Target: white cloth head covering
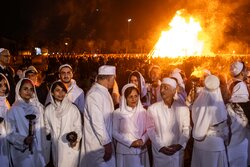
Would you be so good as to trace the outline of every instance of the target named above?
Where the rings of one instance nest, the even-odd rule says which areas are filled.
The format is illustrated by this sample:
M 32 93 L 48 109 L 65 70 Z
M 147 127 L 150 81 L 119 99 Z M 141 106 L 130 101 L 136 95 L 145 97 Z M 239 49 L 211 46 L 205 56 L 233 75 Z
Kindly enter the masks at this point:
M 61 103 L 55 101 L 55 99 L 53 97 L 52 92 L 52 88 L 55 83 L 60 82 L 63 84 L 60 80 L 58 81 L 53 82 L 50 88 L 49 95 L 51 100 L 51 104 L 55 107 L 55 112 L 56 110 L 55 114 L 57 118 L 59 118 L 63 116 L 70 111 L 70 105 L 71 101 L 70 103 L 69 98 L 67 98 L 67 91 L 65 96 Z
M 219 78 L 214 75 L 210 75 L 206 77 L 204 82 L 205 86 L 206 89 L 210 90 L 214 90 L 218 88 L 219 88 L 220 84 Z
M 145 131 L 145 121 L 141 121 L 144 119 L 147 119 L 145 118 L 141 118 L 143 117 L 143 114 L 140 113 L 146 111 L 143 107 L 141 103 L 140 98 L 138 98 L 138 102 L 136 107 L 133 109 L 127 105 L 127 102 L 124 94 L 127 88 L 132 87 L 133 87 L 137 88 L 135 84 L 129 83 L 130 84 L 126 84 L 122 89 L 122 94 L 120 102 L 120 111 L 119 113 L 126 119 L 131 123 L 127 124 L 125 129 L 131 133 L 135 138 L 140 139 L 142 135 L 142 133 L 139 133 Z M 145 116 L 145 113 L 144 115 Z
M 4 74 L 0 73 L 1 76 L 5 79 L 7 86 L 7 87 L 10 92 L 10 86 L 8 80 Z M 8 93 L 4 96 L 7 97 L 9 93 Z
M 145 96 L 147 93 L 147 88 L 144 77 L 143 77 L 141 73 L 137 71 L 132 71 L 129 76 L 129 79 L 132 77 L 130 76 L 134 73 L 138 73 L 140 77 L 139 80 L 140 78 L 140 84 L 139 82 L 140 86 L 141 90 L 140 89 L 141 98 Z M 130 80 L 129 81 L 128 79 L 128 83 L 130 83 Z
M 36 91 L 35 86 L 32 80 L 31 80 L 27 78 L 23 78 L 21 79 L 20 79 L 16 86 L 15 93 L 15 103 L 12 105 L 16 105 L 21 106 L 23 107 L 27 115 L 28 114 L 35 114 L 36 116 L 36 120 L 42 115 L 40 114 L 44 112 L 40 110 L 43 110 L 43 105 L 39 102 Z M 34 92 L 30 100 L 29 99 L 29 103 L 26 103 L 20 95 L 19 91 L 20 93 L 21 83 L 25 80 L 29 80 L 32 84 L 34 91 Z
M 27 69 L 28 70 L 24 70 L 26 71 L 24 72 L 26 76 L 27 73 L 31 73 L 38 74 L 38 73 L 37 69 L 33 66 L 29 66 Z
M 232 64 L 231 64 L 230 68 L 230 72 L 232 76 L 237 76 L 239 73 L 240 75 L 240 73 L 243 69 L 244 66 L 242 62 L 237 61 L 235 62 Z
M 5 55 L 10 55 L 10 54 L 9 50 L 8 50 L 4 48 L 0 48 L 0 56 Z
M 102 65 L 104 66 L 100 66 L 98 70 L 98 75 L 116 75 L 116 70 L 115 66 L 107 65 Z
M 175 69 L 170 75 L 170 77 L 174 77 L 173 78 L 177 79 L 178 83 L 181 87 L 185 89 L 185 85 L 182 77 L 180 73 L 182 71 L 178 69 Z
M 226 120 L 227 118 L 227 111 L 222 97 L 220 88 L 218 87 L 212 91 L 208 89 L 202 89 L 198 97 L 195 101 L 192 107 L 192 116 L 194 123 L 201 120 L 210 122 L 210 125 L 214 125 L 222 122 Z
M 60 72 L 62 68 L 67 67 L 71 69 L 72 70 L 73 70 L 71 66 L 68 64 L 64 64 L 60 66 L 58 70 L 58 72 Z
M 10 107 L 10 105 L 6 99 L 8 95 L 8 93 L 3 96 L 0 96 L 0 117 L 5 118 L 7 113 L 7 111 Z M 6 77 L 1 72 L 0 74 L 5 80 L 7 84 L 8 90 L 10 90 L 9 82 L 8 81 Z
M 168 78 L 163 78 L 162 81 L 161 85 L 162 84 L 167 84 L 171 86 L 172 88 L 176 88 L 177 86 L 177 84 L 175 80 L 167 77 Z

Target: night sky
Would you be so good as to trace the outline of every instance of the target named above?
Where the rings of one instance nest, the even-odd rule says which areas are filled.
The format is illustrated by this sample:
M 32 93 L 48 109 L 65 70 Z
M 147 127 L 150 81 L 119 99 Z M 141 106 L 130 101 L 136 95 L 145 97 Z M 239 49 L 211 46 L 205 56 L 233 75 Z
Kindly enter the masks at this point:
M 194 0 L 190 1 L 186 0 L 7 0 L 1 3 L 0 15 L 1 19 L 0 30 L 0 37 L 11 39 L 17 41 L 37 40 L 46 41 L 53 41 L 62 39 L 68 37 L 74 40 L 79 38 L 82 39 L 103 39 L 109 41 L 126 39 L 128 30 L 128 25 L 127 18 L 133 19 L 129 24 L 131 40 L 135 40 L 139 38 L 148 38 L 153 40 L 157 39 L 162 29 L 168 28 L 168 24 L 171 19 L 179 9 L 186 9 L 189 14 L 198 16 L 202 21 L 202 26 L 209 32 L 214 35 L 228 40 L 250 42 L 250 0 L 226 0 L 222 1 L 216 0 Z

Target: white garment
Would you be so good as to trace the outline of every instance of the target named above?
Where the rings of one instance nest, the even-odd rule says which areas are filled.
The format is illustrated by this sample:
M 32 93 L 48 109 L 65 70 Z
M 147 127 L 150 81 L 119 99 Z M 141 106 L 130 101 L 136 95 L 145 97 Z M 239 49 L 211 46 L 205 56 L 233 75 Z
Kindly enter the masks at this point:
M 13 160 L 13 165 L 19 167 L 44 167 L 48 163 L 49 153 L 49 147 L 44 129 L 44 117 L 43 119 L 44 110 L 42 105 L 37 98 L 36 93 L 34 93 L 33 98 L 31 98 L 29 103 L 25 102 L 19 95 L 20 86 L 23 79 L 21 79 L 16 86 L 16 100 L 7 115 L 7 119 L 8 123 L 7 127 L 8 133 L 7 140 L 11 143 L 10 148 L 11 152 L 11 156 Z M 29 114 L 33 114 L 37 116 L 33 121 L 34 135 L 34 139 L 32 145 L 33 153 L 32 155 L 28 148 L 29 146 L 24 144 L 24 139 L 28 136 L 29 132 L 29 121 L 24 117 Z M 35 85 L 33 89 L 35 90 Z
M 143 167 L 150 164 L 147 156 L 147 151 L 146 147 L 143 149 L 130 147 L 133 142 L 141 138 L 145 144 L 148 138 L 146 131 L 146 111 L 143 107 L 140 101 L 140 99 L 138 96 L 138 102 L 137 106 L 133 109 L 127 105 L 126 99 L 124 95 L 125 90 L 130 87 L 137 87 L 133 84 L 127 84 L 123 87 L 122 92 L 120 106 L 113 114 L 113 136 L 117 141 L 116 148 L 116 152 L 119 157 L 117 160 L 117 167 L 128 167 L 126 166 L 135 167 Z
M 237 103 L 244 103 L 249 101 L 249 95 L 246 83 L 240 80 L 235 79 L 237 80 L 235 81 L 241 81 L 238 83 L 233 87 L 232 94 L 230 101 L 230 102 Z
M 192 162 L 192 166 L 197 167 L 203 166 L 218 167 L 218 165 L 225 166 L 227 166 L 227 161 L 224 142 L 228 134 L 228 130 L 226 122 L 227 118 L 227 112 L 221 95 L 220 88 L 215 89 L 217 90 L 209 91 L 208 89 L 204 88 L 200 93 L 198 97 L 195 101 L 192 107 L 192 119 L 194 124 L 193 131 L 194 144 L 193 151 Z
M 4 167 L 9 167 L 10 161 L 10 155 L 9 144 L 6 137 L 7 135 L 7 116 L 6 116 L 8 111 L 10 107 L 10 106 L 6 98 L 8 96 L 2 96 L 4 97 L 0 97 L 0 117 L 2 117 L 4 119 L 2 123 L 0 123 L 0 158 L 1 166 Z M 8 82 L 7 79 L 6 81 Z
M 52 146 L 53 163 L 55 167 L 77 167 L 78 165 L 80 153 L 80 141 L 82 137 L 82 124 L 80 112 L 74 104 L 73 104 L 65 97 L 61 103 L 57 102 L 57 104 L 54 100 L 51 96 L 52 102 L 52 103 L 46 107 L 45 112 L 45 119 L 46 135 L 51 134 Z M 77 133 L 77 141 L 78 141 L 75 147 L 73 148 L 69 146 L 69 142 L 67 141 L 66 136 L 69 132 L 73 131 Z M 50 97 L 51 95 L 51 91 L 50 93 Z
M 111 160 L 105 162 L 103 158 L 104 154 L 104 145 L 112 142 L 112 114 L 114 110 L 114 107 L 112 99 L 109 93 L 107 88 L 97 83 L 95 83 L 91 88 L 87 94 L 85 106 L 84 111 L 84 121 L 83 136 L 83 140 L 81 149 L 81 153 L 80 166 L 83 167 L 111 167 L 115 166 L 114 148 L 113 153 Z
M 247 154 L 248 149 L 247 130 L 248 130 L 246 127 L 248 123 L 248 121 L 245 115 L 243 110 L 241 109 L 239 105 L 235 104 L 235 106 L 231 104 L 227 104 L 227 110 L 230 116 L 232 124 L 231 123 L 231 128 L 232 134 L 231 141 L 228 147 L 228 155 L 229 159 L 230 167 L 245 167 L 248 165 L 247 164 L 248 152 Z
M 78 87 L 75 80 L 71 79 L 71 84 L 69 88 L 68 89 L 67 95 L 66 96 L 70 101 L 76 105 L 81 112 L 85 111 L 84 110 L 84 93 L 82 89 Z M 47 105 L 48 104 L 52 102 L 52 99 L 50 95 L 48 93 L 45 104 Z
M 148 120 L 147 124 L 148 124 L 147 132 L 152 142 L 153 159 L 154 165 L 156 167 L 168 166 L 173 167 L 179 167 L 183 165 L 183 160 L 181 154 L 183 150 L 178 151 L 173 156 L 168 156 L 158 151 L 163 147 L 166 147 L 175 144 L 179 144 L 185 149 L 188 140 L 190 135 L 191 126 L 190 125 L 190 115 L 188 107 L 184 105 L 177 101 L 174 101 L 170 109 L 162 100 L 152 105 L 148 109 Z

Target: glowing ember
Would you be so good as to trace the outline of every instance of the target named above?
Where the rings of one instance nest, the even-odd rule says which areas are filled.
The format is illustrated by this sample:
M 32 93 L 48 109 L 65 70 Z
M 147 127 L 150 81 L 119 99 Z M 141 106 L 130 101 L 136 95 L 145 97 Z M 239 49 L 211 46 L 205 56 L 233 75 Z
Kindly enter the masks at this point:
M 197 22 L 191 17 L 187 19 L 181 16 L 181 11 L 177 11 L 176 15 L 175 16 L 172 20 L 169 25 L 171 27 L 170 30 L 162 32 L 161 36 L 151 52 L 150 51 L 150 56 L 154 58 L 157 57 L 169 57 L 188 56 L 197 56 L 202 54 L 204 43 L 203 41 L 198 39 L 198 36 L 202 29 L 199 23 L 200 22 Z

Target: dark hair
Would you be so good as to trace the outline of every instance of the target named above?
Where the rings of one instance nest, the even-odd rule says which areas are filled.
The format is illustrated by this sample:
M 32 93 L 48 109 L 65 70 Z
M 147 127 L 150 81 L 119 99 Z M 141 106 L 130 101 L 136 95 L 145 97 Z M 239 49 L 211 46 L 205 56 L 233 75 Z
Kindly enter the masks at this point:
M 6 81 L 5 85 L 7 89 L 6 88 L 5 94 L 8 94 L 10 90 L 9 89 L 7 82 L 8 84 L 8 82 L 4 76 L 2 75 L 0 75 L 0 81 L 5 80 Z
M 35 87 L 32 81 L 26 78 L 25 78 L 21 81 L 20 90 L 21 88 L 25 83 L 29 83 L 34 87 Z
M 137 90 L 135 91 L 139 94 L 137 95 L 140 95 L 138 88 L 137 88 L 133 86 L 132 86 L 130 87 L 129 87 L 125 90 L 124 95 L 126 99 L 127 99 L 127 98 L 131 93 L 133 90 Z
M 54 82 L 51 88 L 51 92 L 53 92 L 57 86 L 61 87 L 63 90 L 64 91 L 67 93 L 67 89 L 65 85 L 60 81 L 55 81 L 57 82 Z
M 141 78 L 139 72 L 135 71 L 134 71 L 130 74 L 129 79 L 129 83 L 130 81 L 132 76 L 135 76 L 137 78 L 138 82 L 138 88 L 141 93 Z

